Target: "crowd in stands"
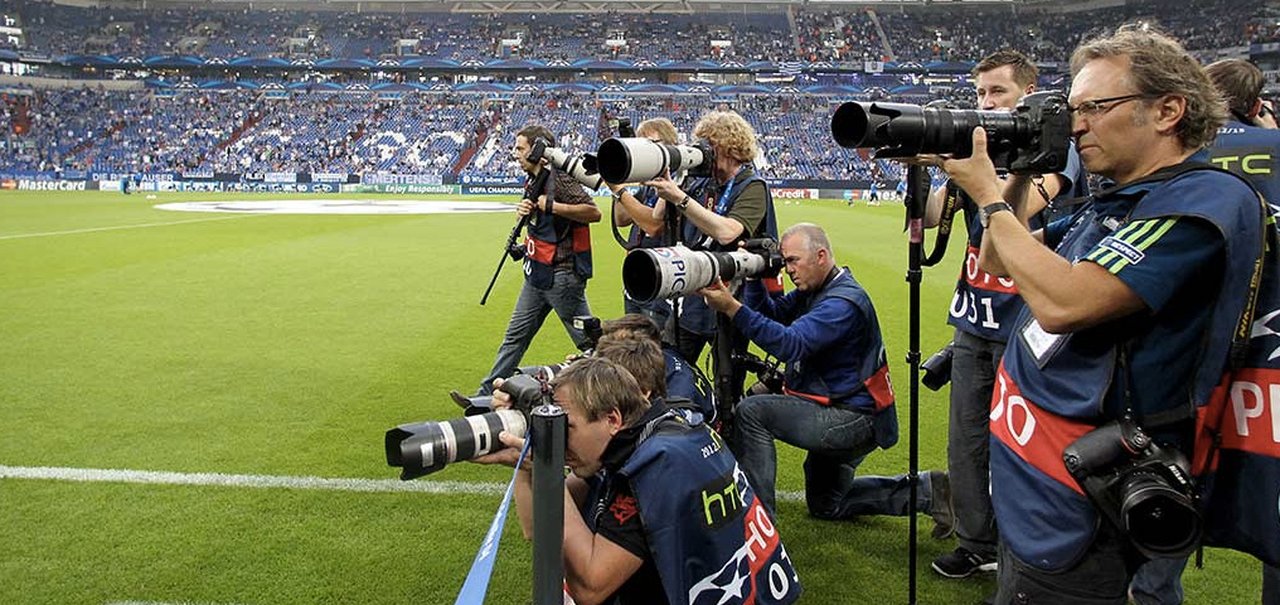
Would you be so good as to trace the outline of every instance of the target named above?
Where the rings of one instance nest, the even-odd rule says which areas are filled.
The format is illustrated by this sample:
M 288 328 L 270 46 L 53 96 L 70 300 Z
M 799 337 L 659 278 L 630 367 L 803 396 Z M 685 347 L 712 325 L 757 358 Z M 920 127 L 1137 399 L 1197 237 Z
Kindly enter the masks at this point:
M 777 62 L 974 60 L 999 47 L 1012 46 L 1042 61 L 1062 61 L 1081 39 L 1109 24 L 1144 19 L 1156 22 L 1194 49 L 1215 49 L 1251 41 L 1264 42 L 1280 39 L 1280 27 L 1263 0 L 1188 0 L 1172 11 L 1160 0 L 1136 0 L 1114 7 L 1071 13 L 1047 12 L 1016 4 L 982 8 L 960 7 L 793 8 L 784 13 L 646 14 L 617 13 L 541 14 L 367 13 L 238 8 L 217 10 L 196 5 L 178 8 L 132 9 L 69 6 L 37 2 L 2 0 L 0 11 L 20 17 L 25 39 L 0 39 L 0 45 L 62 56 L 73 54 L 106 54 L 119 56 L 186 55 L 226 57 L 371 58 L 412 55 L 459 61 L 528 58 L 550 61 L 588 59 L 694 60 L 699 59 L 768 60 Z
M 829 136 L 830 115 L 836 107 L 825 97 L 745 96 L 730 104 L 712 101 L 708 96 L 660 97 L 635 96 L 607 101 L 590 94 L 526 94 L 503 102 L 477 95 L 408 94 L 394 100 L 355 94 L 299 94 L 276 98 L 245 92 L 187 92 L 164 96 L 147 91 L 112 91 L 80 89 L 35 91 L 28 95 L 4 96 L 2 117 L 11 123 L 4 153 L 0 154 L 0 171 L 189 172 L 248 173 L 287 172 L 435 174 L 465 182 L 510 180 L 522 174 L 509 155 L 512 133 L 527 123 L 543 123 L 559 136 L 558 146 L 571 153 L 594 151 L 605 137 L 616 135 L 609 119 L 628 118 L 633 125 L 654 115 L 671 117 L 684 137 L 689 137 L 696 120 L 709 109 L 730 108 L 741 112 L 757 130 L 762 151 L 758 164 L 763 175 L 770 178 L 861 179 L 897 178 L 893 163 L 869 161 L 866 154 L 837 147 Z M 13 123 L 20 111 L 25 119 L 21 134 L 13 134 Z

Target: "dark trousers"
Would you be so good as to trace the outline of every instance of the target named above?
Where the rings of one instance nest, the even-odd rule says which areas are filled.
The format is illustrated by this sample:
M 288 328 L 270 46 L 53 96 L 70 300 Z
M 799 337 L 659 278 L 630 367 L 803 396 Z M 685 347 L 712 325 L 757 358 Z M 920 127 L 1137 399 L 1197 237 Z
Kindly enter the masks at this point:
M 1002 543 L 999 548 L 998 577 L 999 584 L 995 605 L 1126 605 L 1129 582 L 1138 559 L 1128 546 L 1116 536 L 1115 531 L 1104 525 L 1097 533 L 1095 540 L 1082 559 L 1072 568 L 1055 572 L 1043 571 L 1022 562 Z
M 954 337 L 955 346 L 952 364 L 948 437 L 948 467 L 959 546 L 983 556 L 995 556 L 998 537 L 990 494 L 989 457 L 990 434 L 989 423 L 991 401 L 996 372 L 1004 352 L 1005 343 L 988 340 L 957 330 Z

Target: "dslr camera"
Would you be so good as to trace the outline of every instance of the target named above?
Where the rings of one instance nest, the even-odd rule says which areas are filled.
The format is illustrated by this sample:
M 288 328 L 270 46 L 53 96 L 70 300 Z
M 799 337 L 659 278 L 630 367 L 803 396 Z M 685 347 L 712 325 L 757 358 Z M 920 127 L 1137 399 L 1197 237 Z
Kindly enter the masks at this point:
M 502 430 L 521 437 L 527 433 L 530 410 L 552 401 L 551 381 L 558 372 L 569 364 L 521 368 L 498 388 L 511 396 L 513 408 L 493 411 L 490 397 L 461 398 L 466 401 L 464 417 L 445 421 L 429 421 L 400 425 L 386 432 L 384 445 L 388 465 L 402 469 L 400 479 L 408 481 L 437 471 L 458 460 L 469 460 L 502 448 L 498 435 Z
M 874 148 L 876 159 L 912 157 L 921 154 L 950 154 L 961 159 L 972 154 L 972 131 L 981 125 L 987 133 L 988 154 L 997 168 L 1020 174 L 1042 174 L 1060 171 L 1066 167 L 1071 131 L 1071 117 L 1066 97 L 1059 91 L 1043 91 L 1024 96 L 1014 111 L 964 110 L 896 103 L 848 102 L 841 105 L 832 117 L 831 130 L 836 143 L 845 148 Z
M 1193 552 L 1199 541 L 1204 526 L 1187 458 L 1177 449 L 1159 447 L 1134 421 L 1127 418 L 1106 424 L 1082 436 L 1066 448 L 1063 455 L 1065 466 L 1104 517 L 1123 532 L 1137 549 L 1146 557 L 1181 557 Z
M 588 153 L 571 154 L 561 149 L 549 146 L 540 139 L 534 141 L 526 159 L 531 163 L 535 163 L 545 160 L 547 164 L 561 171 L 569 173 L 572 177 L 591 191 L 596 191 L 601 187 L 604 181 L 597 169 L 596 157 L 592 154 Z
M 631 299 L 641 303 L 684 296 L 711 285 L 719 278 L 730 283 L 744 278 L 772 277 L 785 265 L 776 241 L 766 238 L 746 240 L 741 249 L 730 252 L 716 252 L 692 249 L 682 246 L 633 249 L 625 257 L 622 271 L 625 292 Z

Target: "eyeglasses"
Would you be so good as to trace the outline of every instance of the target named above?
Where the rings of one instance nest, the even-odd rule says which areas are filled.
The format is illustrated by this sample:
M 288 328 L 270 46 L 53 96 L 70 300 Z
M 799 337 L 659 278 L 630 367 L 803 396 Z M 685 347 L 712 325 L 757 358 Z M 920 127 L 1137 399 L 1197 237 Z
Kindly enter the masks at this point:
M 1084 101 L 1075 106 L 1068 105 L 1068 112 L 1085 118 L 1103 115 L 1121 104 L 1133 100 L 1143 98 L 1147 98 L 1150 96 L 1140 93 Z

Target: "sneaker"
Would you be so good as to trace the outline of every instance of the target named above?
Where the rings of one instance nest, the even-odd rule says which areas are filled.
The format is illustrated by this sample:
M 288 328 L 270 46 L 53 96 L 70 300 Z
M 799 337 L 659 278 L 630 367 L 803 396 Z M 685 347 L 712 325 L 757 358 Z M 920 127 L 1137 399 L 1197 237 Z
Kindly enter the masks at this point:
M 944 471 L 928 471 L 927 474 L 929 479 L 931 491 L 931 507 L 930 514 L 935 523 L 930 535 L 935 539 L 946 539 L 955 533 L 955 518 L 949 482 L 949 475 Z
M 932 564 L 932 569 L 937 573 L 945 577 L 954 579 L 965 578 L 977 572 L 992 572 L 997 570 L 997 561 L 993 555 L 981 555 L 960 547 L 951 553 L 945 554 L 935 559 Z

